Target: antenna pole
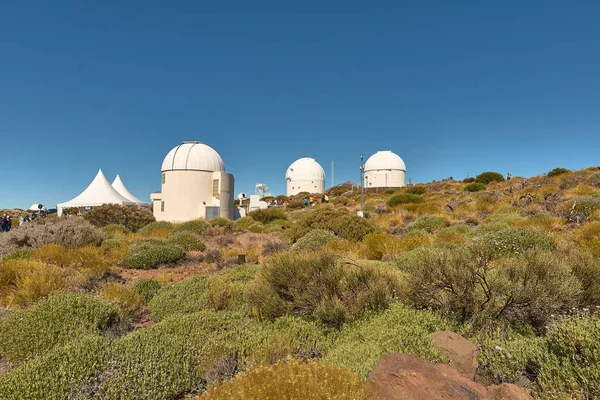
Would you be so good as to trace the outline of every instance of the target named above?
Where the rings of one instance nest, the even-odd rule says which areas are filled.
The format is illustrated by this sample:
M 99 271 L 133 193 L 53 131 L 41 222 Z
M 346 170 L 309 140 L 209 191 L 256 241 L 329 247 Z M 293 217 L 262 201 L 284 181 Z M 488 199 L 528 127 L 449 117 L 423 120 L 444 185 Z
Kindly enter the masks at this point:
M 360 169 L 361 189 L 361 213 L 364 218 L 364 171 L 363 154 L 361 154 L 360 157 Z
M 334 185 L 334 161 L 332 158 L 331 169 L 331 187 L 335 186 Z

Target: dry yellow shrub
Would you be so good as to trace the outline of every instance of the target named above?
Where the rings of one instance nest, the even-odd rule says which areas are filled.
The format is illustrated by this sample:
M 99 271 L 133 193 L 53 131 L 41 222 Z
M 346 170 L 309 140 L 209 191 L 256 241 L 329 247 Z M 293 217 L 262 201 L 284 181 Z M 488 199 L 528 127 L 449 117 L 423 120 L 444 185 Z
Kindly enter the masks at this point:
M 140 295 L 132 289 L 123 285 L 116 283 L 108 283 L 101 287 L 99 293 L 101 297 L 109 302 L 117 305 L 126 313 L 131 315 L 138 311 L 141 307 L 142 303 L 142 299 Z
M 256 368 L 210 390 L 198 398 L 202 400 L 278 400 L 282 399 L 293 400 L 358 400 L 375 399 L 374 395 L 369 393 L 367 386 L 358 375 L 341 367 L 318 361 L 312 361 L 304 362 L 290 359 L 290 360 L 272 366 Z
M 11 309 L 26 306 L 52 293 L 66 289 L 70 286 L 66 270 L 56 266 L 47 264 L 39 260 L 13 259 L 0 264 L 0 304 L 5 307 Z

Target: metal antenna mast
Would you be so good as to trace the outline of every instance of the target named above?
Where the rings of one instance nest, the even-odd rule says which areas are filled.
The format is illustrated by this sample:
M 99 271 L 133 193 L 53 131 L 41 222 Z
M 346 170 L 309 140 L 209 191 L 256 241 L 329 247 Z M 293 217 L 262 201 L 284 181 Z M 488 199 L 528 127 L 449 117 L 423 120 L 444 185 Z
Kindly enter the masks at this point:
M 361 213 L 364 218 L 364 171 L 363 154 L 361 154 L 360 157 L 360 169 L 361 189 Z

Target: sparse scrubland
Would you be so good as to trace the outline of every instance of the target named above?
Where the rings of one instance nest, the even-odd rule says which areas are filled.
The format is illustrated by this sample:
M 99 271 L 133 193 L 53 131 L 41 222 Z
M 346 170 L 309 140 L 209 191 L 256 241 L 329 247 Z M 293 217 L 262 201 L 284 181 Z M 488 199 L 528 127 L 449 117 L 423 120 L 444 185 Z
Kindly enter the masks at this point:
M 449 362 L 432 343 L 430 333 L 452 329 L 479 346 L 478 377 L 490 383 L 511 382 L 531 389 L 535 399 L 599 399 L 600 391 L 600 169 L 573 171 L 558 167 L 541 177 L 504 179 L 499 173 L 486 172 L 465 181 L 446 180 L 404 188 L 366 191 L 365 218 L 358 217 L 360 193 L 343 188 L 329 189 L 330 204 L 273 208 L 252 213 L 239 220 L 192 221 L 184 223 L 155 222 L 147 209 L 112 206 L 99 207 L 81 217 L 46 218 L 0 235 L 0 399 L 254 399 L 305 398 L 374 399 L 365 379 L 382 355 L 396 352 L 412 354 L 436 362 Z

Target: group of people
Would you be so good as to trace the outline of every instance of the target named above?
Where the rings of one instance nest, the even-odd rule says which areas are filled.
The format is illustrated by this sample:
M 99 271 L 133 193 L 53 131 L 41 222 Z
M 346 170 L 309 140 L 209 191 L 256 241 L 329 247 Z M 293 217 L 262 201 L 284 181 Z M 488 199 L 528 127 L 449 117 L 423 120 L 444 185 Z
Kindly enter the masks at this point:
M 320 199 L 316 196 L 305 197 L 303 200 L 305 206 L 313 206 L 319 203 L 319 199 L 321 203 L 329 203 L 329 198 L 325 193 Z
M 9 215 L 5 215 L 0 218 L 0 232 L 9 232 L 12 226 L 12 221 L 10 216 Z

